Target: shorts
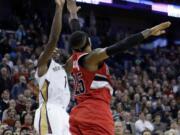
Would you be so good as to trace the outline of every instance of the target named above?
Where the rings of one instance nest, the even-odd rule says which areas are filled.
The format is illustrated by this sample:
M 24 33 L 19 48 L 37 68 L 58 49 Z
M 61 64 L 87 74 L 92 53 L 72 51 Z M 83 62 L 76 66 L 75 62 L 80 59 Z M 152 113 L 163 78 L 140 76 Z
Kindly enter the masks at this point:
M 112 114 L 109 107 L 102 108 L 102 105 L 101 107 L 97 105 L 95 106 L 78 106 L 74 108 L 73 109 L 70 115 L 70 130 L 72 135 L 114 135 L 114 122 L 112 116 Z
M 69 116 L 65 109 L 64 110 L 61 106 L 50 104 L 43 104 L 36 110 L 34 122 L 34 127 L 38 133 L 38 134 L 43 135 L 71 135 L 69 129 Z M 47 117 L 45 118 L 44 119 L 42 115 L 46 115 Z M 44 114 L 43 112 L 44 110 Z

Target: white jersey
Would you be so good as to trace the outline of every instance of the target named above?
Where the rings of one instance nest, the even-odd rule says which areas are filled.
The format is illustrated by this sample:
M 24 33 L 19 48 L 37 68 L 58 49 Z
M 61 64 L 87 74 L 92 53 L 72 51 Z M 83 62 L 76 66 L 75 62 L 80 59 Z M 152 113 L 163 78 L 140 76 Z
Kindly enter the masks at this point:
M 70 94 L 68 82 L 67 75 L 64 69 L 61 65 L 57 63 L 53 60 L 51 60 L 51 62 L 49 66 L 49 68 L 46 74 L 41 77 L 38 77 L 37 72 L 37 70 L 35 76 L 37 81 L 39 85 L 39 91 L 40 89 L 39 96 L 39 105 L 40 105 L 46 100 L 47 100 L 46 102 L 59 105 L 63 107 L 63 108 L 67 108 L 68 105 L 70 101 Z M 43 97 L 43 95 L 47 96 L 48 97 Z M 48 99 L 45 99 L 46 98 Z
M 64 69 L 61 65 L 57 63 L 53 60 L 52 59 L 47 72 L 47 73 L 41 77 L 38 77 L 37 71 L 36 74 L 36 79 L 39 85 L 39 107 L 36 111 L 34 123 L 34 126 L 37 131 L 39 135 L 71 135 L 69 129 L 69 116 L 67 112 L 66 113 L 66 109 L 70 101 L 70 94 L 68 82 L 67 75 Z

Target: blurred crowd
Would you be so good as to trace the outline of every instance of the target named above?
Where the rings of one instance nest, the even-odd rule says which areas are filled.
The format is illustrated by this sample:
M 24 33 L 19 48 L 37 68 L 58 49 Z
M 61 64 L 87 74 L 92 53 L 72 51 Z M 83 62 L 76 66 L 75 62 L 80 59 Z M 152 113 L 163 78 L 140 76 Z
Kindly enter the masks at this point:
M 140 53 L 140 51 L 124 56 L 124 64 L 120 65 L 117 64 L 116 66 L 120 66 L 123 72 L 121 77 L 113 76 L 114 94 L 111 105 L 116 126 L 116 131 L 120 133 L 116 135 L 129 135 L 131 134 L 136 135 L 140 135 L 146 130 L 154 135 L 163 135 L 163 133 L 168 134 L 179 135 L 180 133 L 180 76 L 179 77 L 180 69 L 180 58 L 179 60 L 180 52 L 180 47 L 165 47 L 167 48 L 155 49 L 148 53 Z M 126 68 L 122 68 L 123 65 Z
M 115 135 L 122 135 L 180 135 L 180 46 L 171 45 L 166 47 L 147 50 L 140 47 L 134 48 L 122 54 L 117 55 L 108 60 L 107 62 L 110 67 L 110 71 L 112 75 L 112 83 L 114 90 L 112 98 L 111 107 L 115 124 Z M 0 113 L 0 135 L 36 135 L 33 126 L 33 121 L 35 109 L 38 107 L 38 87 L 34 75 L 38 57 L 45 47 L 48 39 L 48 31 L 46 27 L 47 23 L 43 23 L 38 14 L 35 14 L 26 20 L 20 21 L 16 31 L 0 30 Z M 117 31 L 106 22 L 100 28 L 96 26 L 97 22 L 92 12 L 88 21 L 82 17 L 80 17 L 80 21 L 82 29 L 88 32 L 93 44 L 93 48 L 104 47 L 132 33 L 125 29 Z M 65 14 L 63 23 L 64 29 L 58 46 L 61 50 L 60 62 L 64 63 L 65 59 L 65 54 L 69 51 L 68 44 L 69 28 L 65 28 L 68 26 L 68 16 Z M 73 91 L 73 83 L 71 79 L 70 84 Z M 73 105 L 73 98 L 69 108 L 70 109 Z

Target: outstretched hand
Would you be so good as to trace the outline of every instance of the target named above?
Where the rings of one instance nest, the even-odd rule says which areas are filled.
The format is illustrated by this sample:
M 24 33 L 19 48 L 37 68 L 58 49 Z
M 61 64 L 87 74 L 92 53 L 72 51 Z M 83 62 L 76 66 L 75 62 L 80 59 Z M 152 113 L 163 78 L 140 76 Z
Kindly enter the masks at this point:
M 70 14 L 76 14 L 81 8 L 81 7 L 76 5 L 76 0 L 67 0 L 67 8 Z
M 151 28 L 150 27 L 151 35 L 154 36 L 158 36 L 163 34 L 167 32 L 165 31 L 169 26 L 170 28 L 171 22 L 167 21 L 167 22 L 162 23 Z

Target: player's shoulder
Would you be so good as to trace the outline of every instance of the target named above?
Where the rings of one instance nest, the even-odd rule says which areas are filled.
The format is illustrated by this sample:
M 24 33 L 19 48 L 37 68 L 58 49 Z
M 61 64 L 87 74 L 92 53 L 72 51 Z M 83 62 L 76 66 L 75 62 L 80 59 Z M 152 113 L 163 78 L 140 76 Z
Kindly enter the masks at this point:
M 105 51 L 106 48 L 97 48 L 93 50 L 87 55 L 92 56 L 97 56 Z
M 103 48 L 98 48 L 94 49 L 91 53 L 97 53 L 102 51 L 103 50 L 105 49 Z
M 93 50 L 93 51 L 97 52 L 95 51 L 99 51 L 103 49 L 104 48 L 97 48 Z

